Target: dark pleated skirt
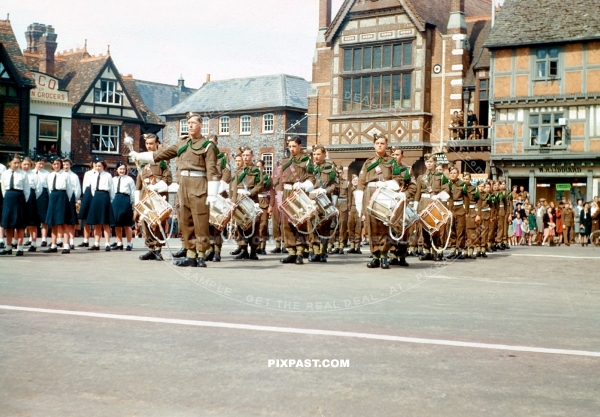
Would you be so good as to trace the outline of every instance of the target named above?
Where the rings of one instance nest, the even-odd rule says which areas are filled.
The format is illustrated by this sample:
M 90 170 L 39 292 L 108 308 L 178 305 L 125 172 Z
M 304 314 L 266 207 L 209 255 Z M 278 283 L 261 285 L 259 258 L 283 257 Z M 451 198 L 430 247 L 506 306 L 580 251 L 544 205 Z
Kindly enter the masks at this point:
M 119 227 L 131 227 L 133 222 L 133 210 L 132 205 L 130 201 L 130 196 L 125 194 L 116 194 L 115 198 L 112 203 L 112 208 L 115 220 L 114 226 Z
M 7 190 L 4 199 L 2 211 L 1 224 L 4 229 L 24 229 L 27 225 L 27 210 L 25 198 L 23 191 L 17 190 Z
M 68 223 L 70 225 L 76 225 L 79 223 L 76 208 L 76 202 L 75 197 L 76 196 L 72 195 L 69 201 L 70 213 L 71 217 Z
M 91 204 L 87 218 L 85 223 L 92 225 L 102 225 L 106 224 L 111 226 L 115 226 L 115 220 L 110 199 L 110 194 L 106 191 L 96 191 L 92 199 Z
M 88 215 L 92 200 L 93 196 L 92 197 L 91 187 L 87 186 L 83 193 L 83 194 L 80 206 L 80 210 L 78 214 L 78 218 L 83 220 L 86 221 Z
M 26 203 L 27 225 L 30 226 L 34 226 L 39 227 L 40 223 L 41 223 L 38 211 L 37 204 L 37 199 L 34 190 L 31 190 L 29 199 Z
M 50 226 L 69 224 L 71 217 L 71 211 L 66 190 L 57 190 L 50 193 L 48 210 L 45 223 Z
M 48 211 L 49 199 L 49 195 L 48 190 L 47 188 L 43 188 L 42 192 L 39 197 L 39 198 L 36 199 L 36 203 L 38 212 L 38 214 L 40 221 L 45 223 Z

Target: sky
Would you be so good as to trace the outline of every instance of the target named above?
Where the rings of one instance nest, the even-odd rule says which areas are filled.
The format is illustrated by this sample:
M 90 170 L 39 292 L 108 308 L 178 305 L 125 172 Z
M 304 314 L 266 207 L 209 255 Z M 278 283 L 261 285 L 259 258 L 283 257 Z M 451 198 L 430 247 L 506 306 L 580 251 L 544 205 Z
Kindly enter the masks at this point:
M 110 54 L 121 74 L 131 74 L 137 79 L 175 85 L 182 74 L 187 87 L 198 88 L 203 84 L 207 73 L 214 80 L 283 73 L 300 76 L 310 81 L 318 24 L 318 0 L 169 0 L 55 0 L 51 1 L 27 0 L 1 0 L 0 5 L 0 18 L 5 19 L 8 14 L 21 49 L 26 49 L 25 30 L 33 22 L 54 26 L 57 35 L 58 51 L 83 47 L 86 39 L 88 51 L 91 55 L 105 54 L 110 44 Z M 333 0 L 334 16 L 344 0 Z

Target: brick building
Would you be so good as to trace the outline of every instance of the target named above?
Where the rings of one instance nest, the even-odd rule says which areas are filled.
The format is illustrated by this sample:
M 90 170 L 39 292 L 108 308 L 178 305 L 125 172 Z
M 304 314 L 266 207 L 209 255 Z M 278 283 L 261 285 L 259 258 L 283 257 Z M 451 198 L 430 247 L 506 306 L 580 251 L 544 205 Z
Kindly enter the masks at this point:
M 173 144 L 183 135 L 187 133 L 187 122 L 184 114 L 191 111 L 203 115 L 203 125 L 202 132 L 203 136 L 214 135 L 219 136 L 219 149 L 231 156 L 239 146 L 248 146 L 252 148 L 256 157 L 265 160 L 265 170 L 270 173 L 275 163 L 283 158 L 286 150 L 285 137 L 296 134 L 304 138 L 306 134 L 306 124 L 307 98 L 311 85 L 303 78 L 287 75 L 270 75 L 264 76 L 215 81 L 210 81 L 209 75 L 204 85 L 185 100 L 161 114 L 166 117 L 165 143 Z
M 90 55 L 87 50 L 87 42 L 85 48 L 56 53 L 57 43 L 53 27 L 35 23 L 28 27 L 26 34 L 27 48 L 23 54 L 31 71 L 49 76 L 59 82 L 58 89 L 68 91 L 72 115 L 70 128 L 71 134 L 70 141 L 59 141 L 58 153 L 70 153 L 74 161 L 74 171 L 81 174 L 87 169 L 94 155 L 102 155 L 111 169 L 117 162 L 126 160 L 127 151 L 122 144 L 122 140 L 128 135 L 138 139 L 143 133 L 157 133 L 164 125 L 159 117 L 146 107 L 134 83 L 126 86 L 109 53 L 96 56 Z M 70 149 L 62 149 L 60 143 L 70 143 Z M 58 129 L 63 129 L 67 126 L 58 124 Z M 35 140 L 39 144 L 42 138 L 38 136 Z M 62 132 L 58 131 L 58 136 L 62 137 Z
M 9 19 L 0 21 L 0 163 L 6 163 L 7 154 L 11 152 L 18 152 L 23 153 L 27 150 L 29 133 L 30 92 L 35 86 L 34 78 L 28 68 L 13 31 Z
M 449 126 L 454 111 L 459 111 L 472 101 L 471 96 L 463 97 L 465 83 L 473 55 L 479 55 L 473 48 L 482 32 L 480 25 L 475 25 L 476 16 L 489 15 L 492 9 L 491 0 L 346 0 L 333 20 L 331 18 L 331 0 L 320 0 L 319 29 L 313 66 L 312 90 L 309 99 L 309 144 L 319 143 L 328 146 L 332 160 L 356 173 L 372 150 L 373 134 L 384 133 L 392 143 L 405 149 L 406 162 L 418 173 L 422 168 L 422 156 L 429 152 L 444 152 L 449 160 L 467 169 L 469 165 L 464 162 L 474 158 L 485 159 L 485 152 L 474 146 L 465 146 L 462 151 L 448 152 Z M 488 161 L 483 161 L 484 171 L 489 170 Z
M 494 126 L 492 133 L 492 160 L 497 176 L 504 175 L 513 185 L 524 185 L 534 199 L 560 200 L 564 195 L 573 200 L 580 197 L 589 200 L 599 192 L 600 162 L 600 5 L 597 0 L 572 0 L 566 9 L 560 0 L 532 0 L 526 1 L 506 0 L 485 43 L 491 52 L 491 87 L 490 96 Z

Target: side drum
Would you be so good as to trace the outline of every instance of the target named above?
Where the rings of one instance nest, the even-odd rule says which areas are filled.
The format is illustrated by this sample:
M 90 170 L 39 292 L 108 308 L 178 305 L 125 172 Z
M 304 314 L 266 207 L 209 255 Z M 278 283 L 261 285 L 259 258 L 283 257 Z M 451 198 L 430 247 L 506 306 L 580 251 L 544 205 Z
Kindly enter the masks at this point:
M 251 228 L 256 218 L 262 214 L 262 210 L 254 202 L 250 197 L 244 195 L 237 201 L 235 209 L 233 213 L 233 218 L 238 226 L 245 231 Z
M 210 204 L 209 223 L 217 229 L 222 230 L 226 227 L 234 212 L 237 206 L 229 200 L 224 198 L 220 195 L 217 195 L 217 200 L 213 203 Z
M 155 192 L 148 190 L 146 193 L 145 197 L 134 206 L 135 211 L 139 214 L 141 219 L 147 223 L 149 227 L 155 227 L 160 225 L 170 217 L 173 210 L 172 206 L 161 196 Z
M 439 200 L 432 200 L 428 206 L 419 214 L 423 227 L 431 234 L 433 234 L 440 231 L 450 219 L 452 215 L 449 209 Z
M 317 210 L 308 196 L 303 190 L 294 190 L 288 197 L 279 207 L 281 212 L 284 213 L 290 223 L 296 228 L 305 223 L 313 217 Z

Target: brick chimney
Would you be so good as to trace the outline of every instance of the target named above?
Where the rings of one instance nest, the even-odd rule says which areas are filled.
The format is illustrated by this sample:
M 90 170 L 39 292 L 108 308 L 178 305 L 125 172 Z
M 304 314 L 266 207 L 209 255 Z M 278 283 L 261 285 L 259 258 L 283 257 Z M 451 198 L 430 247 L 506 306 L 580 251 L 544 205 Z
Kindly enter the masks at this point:
M 49 26 L 47 29 L 48 31 L 41 37 L 40 42 L 38 49 L 41 55 L 41 59 L 39 65 L 39 71 L 51 75 L 55 75 L 55 62 L 54 58 L 57 47 L 57 41 L 56 43 L 57 36 L 54 32 L 54 29 Z
M 465 16 L 465 0 L 449 0 L 451 4 L 450 13 L 449 19 L 447 27 L 449 34 L 466 33 L 467 29 L 466 21 Z
M 319 29 L 323 29 L 328 27 L 331 23 L 332 5 L 332 0 L 319 0 Z
M 27 47 L 26 51 L 32 53 L 39 53 L 38 48 L 40 39 L 46 31 L 46 25 L 37 23 L 32 23 L 34 24 L 29 25 L 25 33 L 27 42 Z

